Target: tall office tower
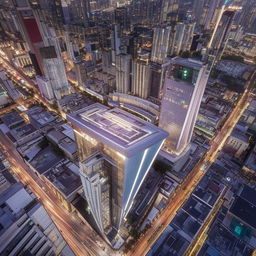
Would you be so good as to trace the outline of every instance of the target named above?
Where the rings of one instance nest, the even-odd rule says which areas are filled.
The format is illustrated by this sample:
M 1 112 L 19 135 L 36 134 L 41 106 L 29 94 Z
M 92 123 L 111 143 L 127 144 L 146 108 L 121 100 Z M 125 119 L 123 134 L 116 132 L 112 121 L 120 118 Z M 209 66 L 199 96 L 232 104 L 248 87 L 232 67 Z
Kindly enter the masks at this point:
M 185 21 L 187 22 L 180 22 L 175 25 L 175 31 L 176 32 L 172 33 L 170 41 L 170 49 L 169 54 L 172 55 L 177 55 L 181 53 L 179 52 L 189 51 L 191 47 L 193 39 L 193 34 L 195 26 L 195 23 L 193 22 L 189 22 Z
M 208 46 L 210 55 L 214 56 L 214 57 L 216 61 L 220 60 L 225 48 L 229 38 L 229 35 L 235 12 L 236 11 L 231 8 L 225 8 L 225 6 L 223 6 L 222 11 L 220 14 L 220 16 L 212 35 L 212 37 L 210 41 Z
M 62 0 L 61 3 L 64 19 L 65 24 L 71 24 L 82 25 L 86 27 L 90 26 L 89 25 L 90 17 L 90 1 L 88 0 Z
M 103 105 L 96 103 L 67 116 L 74 129 L 78 150 L 80 166 L 80 174 L 86 198 L 95 221 L 99 230 L 109 242 L 115 243 L 112 240 L 123 225 L 125 219 L 133 203 L 135 197 L 163 143 L 168 134 L 159 128 L 128 113 L 118 108 L 111 109 Z
M 150 63 L 151 73 L 151 77 L 150 92 L 150 96 L 161 99 L 160 98 L 162 97 L 163 83 L 164 85 L 165 75 L 166 71 L 169 64 L 170 63 L 161 64 L 153 62 Z
M 130 20 L 131 24 L 157 25 L 159 23 L 162 12 L 162 0 L 133 0 L 129 6 L 128 7 Z
M 192 10 L 192 14 L 194 19 L 196 23 L 196 28 L 197 32 L 200 32 L 201 19 L 203 15 L 205 15 L 204 5 L 206 0 L 194 0 Z
M 109 70 L 112 66 L 112 51 L 110 50 L 104 50 L 106 51 L 102 51 L 102 68 L 104 72 L 109 73 Z
M 118 7 L 120 8 L 116 8 L 114 12 L 114 21 L 116 24 L 120 24 L 122 30 L 127 31 L 129 30 L 129 25 L 130 27 L 128 13 L 127 7 Z
M 151 69 L 149 64 L 147 61 L 137 60 L 133 60 L 132 63 L 132 84 L 131 93 L 134 95 L 142 98 L 147 99 L 150 94 L 150 85 L 151 73 Z
M 159 127 L 167 131 L 169 135 L 163 148 L 164 151 L 172 155 L 177 156 L 181 155 L 190 143 L 195 123 L 208 78 L 209 72 L 206 65 L 201 62 L 190 59 L 185 59 L 177 57 L 172 59 L 166 76 L 160 114 Z
M 213 29 L 215 26 L 217 22 L 218 17 L 221 11 L 222 5 L 223 7 L 224 0 L 208 0 L 205 5 L 204 10 L 206 14 L 204 19 L 203 22 L 204 28 L 205 30 L 209 29 Z
M 179 8 L 178 4 L 178 0 L 163 0 L 162 2 L 162 6 L 161 11 L 162 9 L 160 20 L 161 23 L 165 23 L 167 21 L 177 21 L 178 15 L 178 8 Z
M 153 29 L 153 41 L 151 57 L 151 61 L 161 64 L 164 63 L 169 52 L 170 44 L 170 37 L 173 33 L 173 29 L 172 26 L 158 26 Z
M 256 2 L 253 0 L 250 0 L 246 1 L 241 1 L 241 3 L 238 3 L 234 2 L 234 5 L 240 4 L 238 5 L 243 7 L 242 8 L 241 10 L 237 12 L 235 19 L 235 21 L 236 25 L 240 25 L 243 27 L 244 27 L 245 32 L 250 33 L 256 33 Z
M 115 56 L 120 54 L 121 53 L 120 49 L 121 45 L 121 33 L 120 24 L 114 24 L 112 28 L 111 35 L 111 40 L 112 56 L 112 63 L 115 64 Z
M 62 26 L 62 25 L 64 21 L 62 5 L 61 4 L 62 0 L 32 0 L 34 1 L 30 1 L 31 8 L 35 11 L 40 11 L 44 13 L 43 20 L 41 20 L 57 27 L 58 26 Z M 21 0 L 20 2 L 24 2 L 25 1 Z
M 132 60 L 131 55 L 127 55 L 121 54 L 116 56 L 116 91 L 122 93 L 126 93 L 126 94 L 131 91 L 130 84 L 131 86 L 131 64 Z
M 88 78 L 89 68 L 86 61 L 82 60 L 81 58 L 76 58 L 78 59 L 74 60 L 74 69 L 79 86 L 83 86 L 83 84 L 86 80 Z
M 202 30 L 213 29 L 217 21 L 217 19 L 224 1 L 222 0 L 195 0 L 193 6 L 193 17 L 195 18 L 197 31 L 202 33 Z
M 62 98 L 60 97 L 62 96 L 70 93 L 71 89 L 70 85 L 68 83 L 67 79 L 64 65 L 63 61 L 59 58 L 55 50 L 55 46 L 47 46 L 49 47 L 44 47 L 40 48 L 40 52 L 43 60 L 43 64 L 45 72 L 45 77 L 42 79 L 47 82 L 48 83 L 42 84 L 39 88 L 42 94 L 48 101 L 53 102 Z M 46 89 L 41 87 L 43 86 L 47 86 L 47 90 L 44 90 Z M 38 82 L 42 81 L 41 77 L 37 79 L 39 79 Z
M 30 50 L 29 54 L 36 72 L 38 75 L 42 75 L 44 71 L 43 72 L 42 59 L 39 50 L 39 48 L 44 46 L 43 41 L 43 39 L 40 31 L 38 22 L 35 17 L 32 9 L 27 1 L 16 0 L 15 3 L 16 10 L 12 13 L 15 15 L 16 23 L 15 23 L 19 30 L 24 40 L 25 41 L 26 41 L 28 45 Z

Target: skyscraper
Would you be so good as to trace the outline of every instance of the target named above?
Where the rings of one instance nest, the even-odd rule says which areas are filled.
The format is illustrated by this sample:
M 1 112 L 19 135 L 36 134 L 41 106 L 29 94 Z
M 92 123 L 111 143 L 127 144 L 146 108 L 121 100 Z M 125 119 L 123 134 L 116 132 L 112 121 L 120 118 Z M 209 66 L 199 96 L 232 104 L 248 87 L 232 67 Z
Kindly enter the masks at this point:
M 116 234 L 122 225 L 132 205 L 134 199 L 142 183 L 165 139 L 168 135 L 165 131 L 138 118 L 118 108 L 111 109 L 103 105 L 96 103 L 78 111 L 76 113 L 68 115 L 68 120 L 71 122 L 74 129 L 78 150 L 80 165 L 80 173 L 85 195 L 97 226 L 106 239 L 111 241 L 110 235 Z
M 193 22 L 180 22 L 175 25 L 174 31 L 171 37 L 170 42 L 170 49 L 169 54 L 172 55 L 176 55 L 180 54 L 180 52 L 188 51 L 190 50 L 193 38 L 193 34 L 195 26 L 195 23 Z
M 233 20 L 236 11 L 230 8 L 226 8 L 223 6 L 222 10 L 219 17 L 216 27 L 213 32 L 213 34 L 208 46 L 210 55 L 213 55 L 216 59 L 217 61 L 220 60 L 225 48 L 229 38 L 229 34 Z
M 177 57 L 171 59 L 171 61 L 169 69 L 166 76 L 160 114 L 159 127 L 167 131 L 169 134 L 163 149 L 167 152 L 174 155 L 180 155 L 186 148 L 189 144 L 191 139 L 195 123 L 204 91 L 208 80 L 209 72 L 206 65 L 201 62 L 190 59 L 185 59 Z
M 132 63 L 132 88 L 131 90 L 132 94 L 145 99 L 150 95 L 150 86 L 151 70 L 150 66 L 147 61 L 137 60 L 133 60 Z
M 167 56 L 169 52 L 170 44 L 170 37 L 172 34 L 172 27 L 170 26 L 158 26 L 153 29 L 153 43 L 151 57 L 151 61 L 161 64 L 164 63 Z
M 165 23 L 167 20 L 170 21 L 176 21 L 178 16 L 178 1 L 176 0 L 163 0 L 162 3 L 161 14 L 161 18 L 160 16 L 161 23 Z
M 112 63 L 115 64 L 115 56 L 120 54 L 121 53 L 120 49 L 121 45 L 121 29 L 119 24 L 114 24 L 112 28 L 111 35 L 111 40 L 112 56 Z
M 43 65 L 45 73 L 45 77 L 43 80 L 48 82 L 44 85 L 48 87 L 44 92 L 48 91 L 48 93 L 44 95 L 43 90 L 42 92 L 40 85 L 39 88 L 44 97 L 49 101 L 53 101 L 61 99 L 61 96 L 65 95 L 70 93 L 71 88 L 69 84 L 66 76 L 65 69 L 63 61 L 59 58 L 57 54 L 54 46 L 47 46 L 49 47 L 44 47 L 40 48 L 40 52 L 43 60 Z M 38 82 L 41 79 L 39 78 Z
M 163 85 L 165 78 L 165 73 L 168 66 L 168 63 L 162 64 L 151 62 L 150 65 L 151 71 L 151 75 L 150 92 L 150 96 L 157 98 L 161 98 L 162 88 L 163 90 Z
M 131 79 L 131 57 L 132 56 L 128 55 L 121 54 L 116 56 L 116 91 L 122 93 L 126 93 L 130 92 L 131 88 L 130 89 Z
M 90 2 L 89 0 L 62 0 L 61 3 L 64 19 L 65 24 L 73 24 L 84 25 L 86 28 L 89 24 Z

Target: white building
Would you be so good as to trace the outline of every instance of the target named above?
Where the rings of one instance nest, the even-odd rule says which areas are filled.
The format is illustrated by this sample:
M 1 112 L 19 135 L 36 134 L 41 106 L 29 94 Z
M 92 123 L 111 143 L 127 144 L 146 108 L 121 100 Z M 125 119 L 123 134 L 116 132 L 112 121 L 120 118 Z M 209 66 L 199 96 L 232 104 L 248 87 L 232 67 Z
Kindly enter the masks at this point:
M 136 62 L 135 59 L 132 63 L 132 88 L 131 93 L 136 96 L 146 99 L 150 94 L 150 89 L 151 82 L 150 84 L 151 74 L 151 69 L 149 64 L 147 63 L 149 62 L 137 60 Z
M 131 56 L 129 55 L 125 55 L 121 54 L 116 56 L 116 91 L 120 93 L 126 93 L 130 92 L 131 88 L 130 89 L 131 79 Z
M 206 65 L 201 62 L 190 59 L 185 59 L 177 57 L 171 60 L 170 66 L 165 79 L 164 90 L 160 114 L 159 126 L 168 132 L 169 135 L 164 146 L 164 151 L 175 155 L 179 155 L 186 149 L 190 142 L 194 128 L 200 105 L 208 79 L 209 72 Z

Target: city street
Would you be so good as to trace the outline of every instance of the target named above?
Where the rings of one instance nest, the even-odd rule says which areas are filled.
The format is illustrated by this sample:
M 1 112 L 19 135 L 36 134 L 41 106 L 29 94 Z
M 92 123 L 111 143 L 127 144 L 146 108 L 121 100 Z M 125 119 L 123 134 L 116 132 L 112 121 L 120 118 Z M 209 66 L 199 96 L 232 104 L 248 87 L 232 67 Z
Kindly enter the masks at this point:
M 176 213 L 182 206 L 193 190 L 202 178 L 212 162 L 216 159 L 226 140 L 230 134 L 245 108 L 248 106 L 250 97 L 250 91 L 247 89 L 255 77 L 255 72 L 251 78 L 244 93 L 222 128 L 212 141 L 210 150 L 208 151 L 206 155 L 194 168 L 176 191 L 168 206 L 164 209 L 158 218 L 152 223 L 152 227 L 143 235 L 127 255 L 132 256 L 140 256 L 145 255 L 174 217 Z M 72 217 L 57 203 L 58 201 L 53 194 L 48 191 L 47 193 L 42 189 L 44 185 L 40 179 L 27 166 L 17 152 L 15 148 L 10 148 L 10 144 L 1 136 L 2 143 L 8 146 L 7 151 L 9 154 L 9 159 L 15 167 L 16 171 L 19 175 L 23 174 L 22 179 L 30 186 L 32 191 L 38 196 L 50 215 L 56 223 L 57 227 L 61 230 L 64 237 L 77 255 L 113 255 L 119 254 L 108 247 L 105 252 L 88 234 L 93 232 L 89 224 L 83 226 L 82 228 L 79 221 Z M 24 79 L 26 85 L 34 90 L 37 100 L 45 105 L 49 110 L 54 111 L 41 97 L 35 84 L 29 81 L 26 77 L 21 74 L 18 75 Z M 12 70 L 13 66 L 7 63 L 9 69 Z M 102 239 L 101 244 L 105 244 Z M 19 71 L 15 68 L 16 73 Z
M 56 196 L 50 191 L 44 191 L 43 188 L 45 185 L 25 163 L 10 141 L 1 133 L 0 136 L 1 145 L 3 145 L 8 154 L 7 158 L 15 168 L 13 169 L 23 183 L 28 185 L 32 192 L 38 197 L 57 226 L 61 231 L 63 236 L 74 252 L 78 255 L 114 255 L 116 254 L 103 240 L 91 227 L 88 223 L 81 224 L 81 220 L 76 218 L 64 209 Z M 24 80 L 26 85 L 34 90 L 37 100 L 42 103 L 51 111 L 57 111 L 50 108 L 49 104 L 46 104 L 39 94 L 37 89 L 33 83 L 28 81 L 26 77 L 21 74 L 18 75 Z M 8 63 L 7 63 L 9 69 L 14 68 Z M 19 71 L 15 68 L 16 73 Z M 5 62 L 7 60 L 1 59 Z
M 199 162 L 190 173 L 185 180 L 179 187 L 174 195 L 171 199 L 167 207 L 162 211 L 160 215 L 152 224 L 151 228 L 149 228 L 145 234 L 139 239 L 135 245 L 127 255 L 132 256 L 142 256 L 147 254 L 147 253 L 161 234 L 173 219 L 176 213 L 182 206 L 188 198 L 196 186 L 204 176 L 211 163 L 215 161 L 226 140 L 232 131 L 237 122 L 241 116 L 244 110 L 248 107 L 250 100 L 250 93 L 249 89 L 248 89 L 253 82 L 256 76 L 256 72 L 255 71 L 248 82 L 247 82 L 245 91 L 238 103 L 215 138 L 212 140 L 211 147 L 204 158 L 205 159 L 200 160 Z

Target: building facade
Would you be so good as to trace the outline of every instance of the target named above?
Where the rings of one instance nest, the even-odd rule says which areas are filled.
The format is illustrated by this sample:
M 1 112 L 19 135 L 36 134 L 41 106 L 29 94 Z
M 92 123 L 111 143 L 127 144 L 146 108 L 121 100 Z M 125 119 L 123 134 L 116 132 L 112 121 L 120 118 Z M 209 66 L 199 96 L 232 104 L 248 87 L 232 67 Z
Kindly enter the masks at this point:
M 209 72 L 206 66 L 201 62 L 190 59 L 184 59 L 176 57 L 171 60 L 169 69 L 167 72 L 165 82 L 160 114 L 159 127 L 167 131 L 169 135 L 164 146 L 164 151 L 165 151 L 171 154 L 180 155 L 188 145 L 191 139 L 195 123 L 204 91 L 208 80 Z
M 150 168 L 164 141 L 168 134 L 159 128 L 144 121 L 118 108 L 111 109 L 100 104 L 96 103 L 68 116 L 68 120 L 71 122 L 74 129 L 77 143 L 80 165 L 80 173 L 85 195 L 91 211 L 98 228 L 107 240 L 111 242 L 111 237 L 115 236 L 122 225 L 133 203 L 133 200 Z
M 127 55 L 121 54 L 116 56 L 116 91 L 120 93 L 126 93 L 130 92 L 131 88 L 131 55 Z
M 133 60 L 132 65 L 132 86 L 131 93 L 135 95 L 136 96 L 146 99 L 150 94 L 150 87 L 151 71 L 150 64 L 149 66 L 148 62 L 139 60 Z

